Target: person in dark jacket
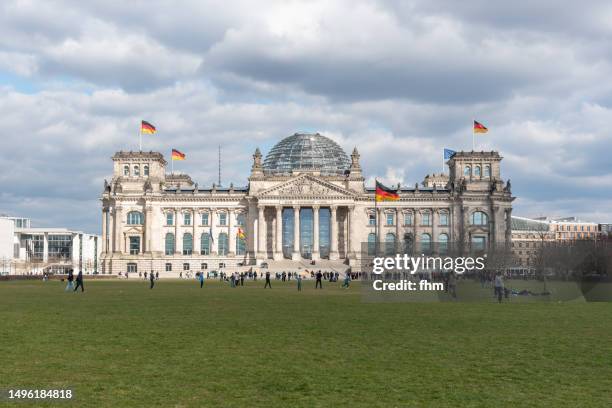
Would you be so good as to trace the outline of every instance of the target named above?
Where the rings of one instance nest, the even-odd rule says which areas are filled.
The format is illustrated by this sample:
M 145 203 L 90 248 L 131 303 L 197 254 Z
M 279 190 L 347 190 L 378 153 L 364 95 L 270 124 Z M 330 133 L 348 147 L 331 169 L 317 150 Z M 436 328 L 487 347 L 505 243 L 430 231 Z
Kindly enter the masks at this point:
M 267 271 L 265 277 L 265 283 L 264 290 L 266 287 L 270 287 L 271 289 L 270 273 L 271 272 Z
M 79 271 L 79 272 L 76 279 L 76 285 L 74 289 L 74 291 L 77 291 L 78 288 L 81 287 L 81 291 L 84 292 L 83 279 L 82 271 Z
M 73 271 L 71 268 L 68 272 L 68 274 L 67 281 L 68 281 L 65 291 L 73 290 L 73 282 L 74 278 Z
M 315 289 L 318 288 L 322 289 L 322 279 L 323 275 L 320 270 L 316 273 L 316 278 Z
M 150 289 L 152 289 L 154 287 L 155 275 L 152 271 L 150 274 Z

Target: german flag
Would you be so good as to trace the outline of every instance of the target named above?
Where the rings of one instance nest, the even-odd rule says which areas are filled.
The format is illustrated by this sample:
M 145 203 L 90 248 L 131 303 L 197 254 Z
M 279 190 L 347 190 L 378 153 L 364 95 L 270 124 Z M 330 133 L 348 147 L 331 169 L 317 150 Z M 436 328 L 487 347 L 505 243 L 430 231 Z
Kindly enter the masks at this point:
M 239 227 L 237 233 L 238 238 L 243 239 L 247 238 L 246 237 L 246 235 L 241 227 Z
M 172 160 L 185 160 L 185 154 L 175 149 L 172 149 Z
M 141 123 L 141 133 L 144 134 L 152 134 L 156 133 L 156 128 L 150 123 L 146 121 L 142 120 Z
M 375 202 L 386 201 L 396 201 L 400 199 L 399 195 L 396 190 L 391 189 L 385 186 L 381 182 L 376 181 Z
M 487 128 L 476 120 L 474 120 L 474 122 L 473 129 L 474 133 L 486 133 L 488 132 L 488 128 Z

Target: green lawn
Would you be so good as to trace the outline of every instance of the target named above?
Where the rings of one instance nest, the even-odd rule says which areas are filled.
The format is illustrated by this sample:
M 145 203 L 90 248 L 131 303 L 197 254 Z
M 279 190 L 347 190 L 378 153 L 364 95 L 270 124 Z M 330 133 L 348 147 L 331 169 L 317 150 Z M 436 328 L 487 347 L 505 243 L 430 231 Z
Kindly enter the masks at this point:
M 314 291 L 314 282 L 305 282 L 305 291 L 297 293 L 293 282 L 283 285 L 273 281 L 273 290 L 263 290 L 263 282 L 250 282 L 237 290 L 210 280 L 202 291 L 194 281 L 160 281 L 152 291 L 144 281 L 86 281 L 86 293 L 65 293 L 61 282 L 0 282 L 0 388 L 75 388 L 75 400 L 54 405 L 86 407 L 342 407 L 447 407 L 468 406 L 495 407 L 612 406 L 612 304 L 575 302 L 512 302 L 499 305 L 493 302 L 363 303 L 358 285 L 342 291 L 339 284 L 326 284 L 323 291 Z M 27 407 L 28 403 L 4 403 L 16 407 Z

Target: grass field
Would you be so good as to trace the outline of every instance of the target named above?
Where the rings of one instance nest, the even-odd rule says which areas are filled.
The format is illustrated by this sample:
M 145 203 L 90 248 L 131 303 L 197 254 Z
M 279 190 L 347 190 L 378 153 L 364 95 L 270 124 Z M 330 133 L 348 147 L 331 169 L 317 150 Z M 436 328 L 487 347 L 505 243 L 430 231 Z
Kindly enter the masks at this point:
M 86 281 L 86 293 L 64 293 L 62 282 L 0 282 L 0 388 L 74 388 L 74 401 L 60 403 L 55 406 L 102 407 L 344 407 L 449 407 L 466 406 L 499 407 L 612 406 L 612 303 L 567 303 L 362 303 L 358 286 L 343 291 L 339 284 L 326 284 L 323 291 L 314 291 L 312 282 L 305 282 L 305 291 L 297 293 L 293 282 L 283 285 L 273 281 L 273 290 L 262 290 L 263 282 L 247 282 L 245 287 L 235 289 L 209 280 L 203 290 L 193 281 L 160 281 L 152 291 L 144 281 Z M 25 407 L 28 403 L 3 403 L 10 406 Z

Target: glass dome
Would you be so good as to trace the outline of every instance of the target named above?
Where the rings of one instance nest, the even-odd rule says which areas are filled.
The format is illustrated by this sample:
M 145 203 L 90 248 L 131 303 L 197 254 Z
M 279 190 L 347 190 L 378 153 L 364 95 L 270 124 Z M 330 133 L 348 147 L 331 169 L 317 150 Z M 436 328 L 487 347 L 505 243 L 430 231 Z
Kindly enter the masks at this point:
M 323 136 L 318 133 L 314 134 L 297 133 L 278 142 L 271 150 L 266 157 L 263 165 L 265 173 L 280 174 L 285 174 L 295 170 L 317 170 L 324 174 L 343 174 L 350 168 L 350 161 L 347 155 L 337 143 L 327 137 Z

